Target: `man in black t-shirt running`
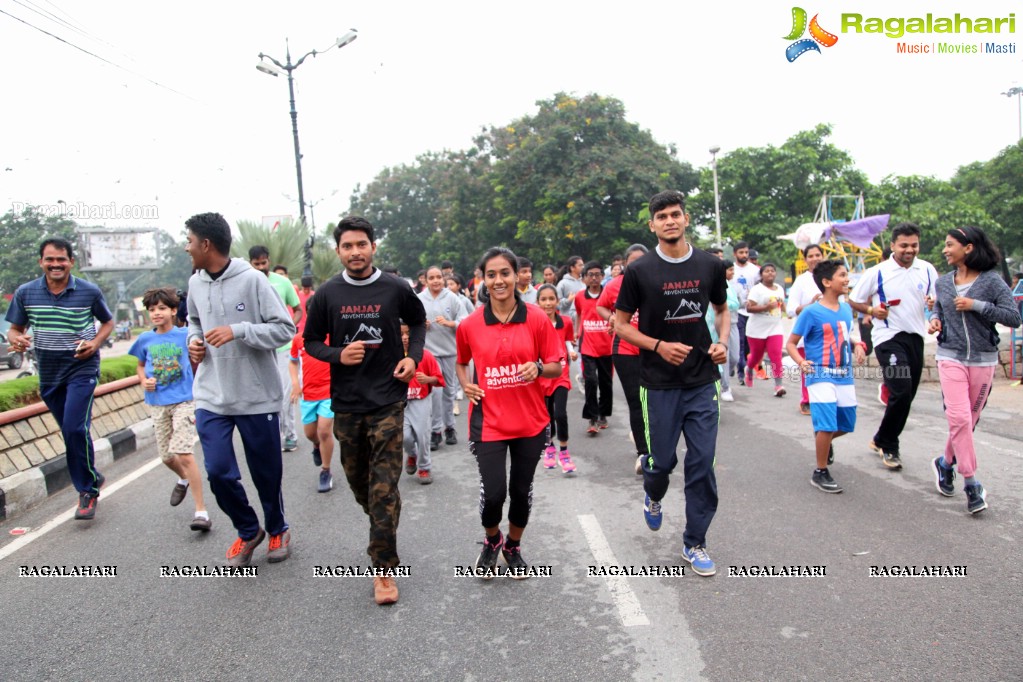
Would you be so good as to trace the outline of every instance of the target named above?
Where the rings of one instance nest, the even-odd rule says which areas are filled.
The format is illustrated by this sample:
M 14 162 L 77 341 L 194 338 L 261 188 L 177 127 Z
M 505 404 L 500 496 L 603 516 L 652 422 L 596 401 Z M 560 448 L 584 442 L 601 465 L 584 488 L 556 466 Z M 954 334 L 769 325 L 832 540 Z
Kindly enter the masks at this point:
M 373 562 L 375 599 L 378 604 L 395 603 L 399 592 L 393 578 L 400 563 L 395 542 L 401 506 L 398 484 L 402 470 L 404 409 L 408 384 L 422 358 L 425 340 L 425 309 L 406 280 L 373 268 L 372 261 L 377 248 L 372 225 L 363 218 L 347 217 L 340 221 L 333 234 L 344 271 L 323 284 L 309 301 L 304 336 L 306 351 L 312 356 L 331 364 L 331 407 L 335 415 L 333 432 L 339 443 L 339 456 L 354 497 L 370 518 L 370 543 L 367 551 Z M 401 323 L 409 325 L 409 341 L 406 355 L 401 334 Z
M 644 514 L 649 529 L 657 531 L 662 523 L 661 501 L 667 490 L 671 472 L 678 463 L 676 449 L 680 436 L 684 435 L 687 447 L 684 464 L 686 511 L 683 557 L 698 575 L 711 576 L 717 571 L 705 548 L 706 534 L 718 504 L 714 465 L 719 414 L 720 373 L 716 365 L 726 362 L 730 322 L 727 305 L 724 261 L 685 242 L 685 231 L 689 221 L 683 193 L 665 190 L 650 199 L 650 229 L 658 237 L 658 247 L 627 267 L 616 305 L 616 334 L 641 350 L 641 397 L 650 451 L 643 464 L 645 497 Z M 711 304 L 715 312 L 715 324 L 720 341 L 713 344 L 704 318 Z M 634 311 L 639 310 L 638 330 L 629 324 Z

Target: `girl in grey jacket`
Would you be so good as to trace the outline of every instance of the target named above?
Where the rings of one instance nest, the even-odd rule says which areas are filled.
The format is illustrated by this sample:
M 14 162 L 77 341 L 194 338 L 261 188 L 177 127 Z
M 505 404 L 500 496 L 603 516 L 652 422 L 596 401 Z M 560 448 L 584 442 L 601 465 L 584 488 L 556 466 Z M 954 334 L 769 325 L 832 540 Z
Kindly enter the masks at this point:
M 964 479 L 968 511 L 975 514 L 987 508 L 986 491 L 976 478 L 976 452 L 973 439 L 973 432 L 991 390 L 998 361 L 998 336 L 995 323 L 1017 328 L 1021 323 L 1021 317 L 1007 286 L 994 270 L 1002 258 L 991 240 L 979 227 L 950 228 L 946 236 L 943 254 L 953 270 L 937 279 L 933 314 L 928 333 L 938 333 L 936 357 L 949 432 L 944 454 L 934 459 L 933 464 L 937 490 L 946 497 L 954 495 L 955 464 Z

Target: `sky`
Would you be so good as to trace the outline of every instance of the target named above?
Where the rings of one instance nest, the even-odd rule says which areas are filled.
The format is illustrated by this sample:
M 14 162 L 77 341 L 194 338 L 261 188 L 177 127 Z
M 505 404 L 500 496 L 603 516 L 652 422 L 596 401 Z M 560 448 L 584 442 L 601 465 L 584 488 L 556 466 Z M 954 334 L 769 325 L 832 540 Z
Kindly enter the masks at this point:
M 1023 20 L 1019 10 L 1017 34 L 906 35 L 905 42 L 982 44 L 986 40 L 1014 46 L 1013 54 L 897 54 L 895 38 L 841 31 L 843 13 L 882 18 L 925 16 L 1006 17 L 1023 6 L 999 0 L 913 2 L 853 0 L 795 0 L 839 41 L 786 61 L 794 1 L 592 3 L 577 1 L 490 3 L 444 0 L 431 2 L 203 2 L 151 3 L 0 0 L 0 53 L 5 64 L 0 135 L 0 212 L 29 203 L 57 211 L 68 205 L 93 213 L 82 225 L 161 227 L 180 239 L 186 217 L 204 211 L 222 212 L 231 222 L 298 213 L 287 81 L 255 70 L 261 51 L 284 62 L 286 38 L 296 59 L 314 48 L 321 52 L 352 27 L 359 31 L 356 42 L 307 59 L 294 73 L 305 195 L 319 227 L 347 212 L 350 195 L 387 167 L 411 163 L 422 153 L 467 148 L 482 127 L 507 125 L 559 91 L 617 97 L 626 105 L 627 116 L 695 167 L 709 166 L 711 146 L 723 156 L 740 147 L 780 145 L 790 136 L 824 121 L 834 126 L 831 142 L 846 150 L 874 183 L 891 174 L 950 177 L 960 165 L 990 158 L 1019 139 L 1018 98 L 1001 95 L 1023 81 L 1023 55 L 1017 43 Z

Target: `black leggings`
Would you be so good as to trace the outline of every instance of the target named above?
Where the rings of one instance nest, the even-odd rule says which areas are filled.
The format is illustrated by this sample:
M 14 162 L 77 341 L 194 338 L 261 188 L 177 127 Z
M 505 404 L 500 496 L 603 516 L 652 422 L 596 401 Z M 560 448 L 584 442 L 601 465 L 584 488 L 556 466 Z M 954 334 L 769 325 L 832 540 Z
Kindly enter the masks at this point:
M 508 519 L 511 524 L 524 529 L 527 525 L 532 504 L 534 473 L 545 447 L 546 428 L 535 436 L 496 441 L 470 443 L 470 449 L 476 459 L 480 475 L 480 501 L 479 506 L 483 528 L 495 528 L 501 522 L 504 500 L 510 496 Z M 506 479 L 506 453 L 511 459 L 510 473 Z
M 552 394 L 546 397 L 546 401 L 548 412 L 551 418 L 548 439 L 549 442 L 553 442 L 556 438 L 561 442 L 568 442 L 569 436 L 568 428 L 567 405 L 568 389 L 562 386 L 558 386 Z
M 614 354 L 613 361 L 626 398 L 629 412 L 630 427 L 635 443 L 637 454 L 644 455 L 649 453 L 646 441 L 645 424 L 640 394 L 641 356 Z

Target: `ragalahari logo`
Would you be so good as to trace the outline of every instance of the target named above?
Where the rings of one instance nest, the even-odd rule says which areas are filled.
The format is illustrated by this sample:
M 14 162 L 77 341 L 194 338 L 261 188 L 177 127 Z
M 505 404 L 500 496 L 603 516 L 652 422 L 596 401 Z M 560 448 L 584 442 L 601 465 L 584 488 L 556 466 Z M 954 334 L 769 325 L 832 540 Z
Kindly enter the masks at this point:
M 838 41 L 838 37 L 820 27 L 818 23 L 818 15 L 814 15 L 807 28 L 807 12 L 799 7 L 792 7 L 792 31 L 783 39 L 796 41 L 789 45 L 785 52 L 787 60 L 791 63 L 804 53 L 811 51 L 821 52 L 818 44 L 825 47 L 833 47 Z M 808 27 L 811 38 L 801 38 Z

